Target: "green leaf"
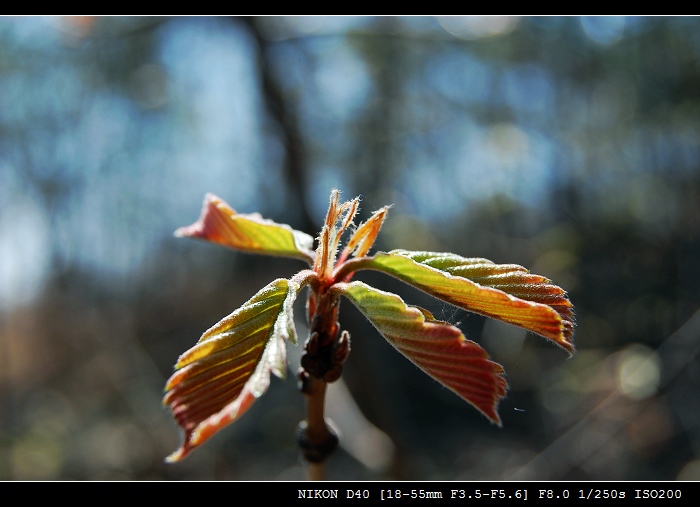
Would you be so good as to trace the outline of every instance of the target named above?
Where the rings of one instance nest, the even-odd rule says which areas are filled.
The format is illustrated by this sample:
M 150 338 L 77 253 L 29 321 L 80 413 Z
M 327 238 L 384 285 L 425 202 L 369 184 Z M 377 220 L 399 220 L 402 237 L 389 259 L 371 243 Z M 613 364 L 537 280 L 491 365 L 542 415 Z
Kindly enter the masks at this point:
M 285 224 L 278 224 L 271 220 L 263 219 L 259 213 L 247 214 L 239 214 L 221 199 L 212 194 L 207 194 L 205 198 L 202 211 L 199 220 L 190 226 L 180 228 L 175 231 L 175 235 L 181 237 L 193 237 L 209 241 L 246 252 L 298 258 L 306 261 L 309 265 L 313 264 L 315 254 L 312 249 L 313 245 L 313 238 L 307 234 L 293 229 Z
M 466 339 L 458 328 L 448 323 L 436 320 L 427 310 L 413 306 L 407 306 L 399 296 L 375 289 L 359 281 L 348 283 L 337 283 L 331 290 L 339 292 L 351 300 L 379 331 L 394 347 L 426 373 L 470 403 L 492 421 L 500 425 L 497 409 L 498 402 L 505 394 L 507 385 L 500 365 L 489 360 L 488 355 L 479 345 Z
M 511 264 L 499 265 L 483 258 L 465 258 L 451 253 L 417 252 L 395 250 L 388 253 L 378 253 L 358 264 L 358 269 L 367 268 L 382 271 L 398 278 L 434 296 L 464 309 L 520 326 L 555 342 L 571 354 L 574 350 L 572 339 L 574 327 L 573 307 L 564 291 L 544 277 L 532 274 L 522 266 Z
M 182 459 L 192 450 L 203 443 L 215 433 L 241 416 L 257 397 L 261 396 L 269 387 L 270 371 L 283 378 L 286 370 L 286 358 L 285 339 L 296 343 L 292 310 L 293 303 L 300 289 L 313 274 L 309 270 L 306 278 L 297 275 L 293 280 L 277 279 L 262 289 L 245 304 L 204 333 L 195 346 L 181 355 L 175 367 L 176 371 L 167 382 L 163 403 L 169 407 L 174 417 L 185 432 L 184 442 L 180 448 L 167 459 L 172 462 Z

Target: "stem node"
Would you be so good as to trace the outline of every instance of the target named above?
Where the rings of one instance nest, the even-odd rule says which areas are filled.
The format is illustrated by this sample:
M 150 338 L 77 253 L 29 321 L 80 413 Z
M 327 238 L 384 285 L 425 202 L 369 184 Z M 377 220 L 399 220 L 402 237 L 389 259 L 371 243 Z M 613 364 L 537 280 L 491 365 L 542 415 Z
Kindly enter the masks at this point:
M 297 441 L 304 457 L 309 463 L 322 463 L 337 448 L 339 441 L 339 437 L 337 432 L 334 428 L 331 419 L 326 419 L 326 434 L 324 439 L 320 440 L 311 438 L 307 421 L 301 421 L 298 426 L 297 431 Z

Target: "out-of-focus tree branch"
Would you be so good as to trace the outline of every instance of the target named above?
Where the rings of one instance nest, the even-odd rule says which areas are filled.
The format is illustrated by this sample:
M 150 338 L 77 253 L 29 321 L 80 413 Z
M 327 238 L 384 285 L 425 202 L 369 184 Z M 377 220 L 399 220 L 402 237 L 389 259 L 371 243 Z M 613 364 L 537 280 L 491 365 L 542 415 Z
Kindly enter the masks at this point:
M 315 229 L 307 206 L 305 197 L 308 186 L 304 164 L 304 153 L 303 142 L 295 112 L 287 102 L 281 89 L 272 73 L 271 67 L 266 56 L 269 43 L 260 31 L 255 17 L 246 17 L 234 18 L 242 23 L 250 33 L 257 47 L 255 59 L 259 70 L 262 95 L 270 117 L 279 125 L 278 135 L 285 150 L 285 156 L 283 168 L 287 184 L 295 203 L 294 208 L 301 209 L 300 223 L 293 225 L 302 230 L 311 230 Z

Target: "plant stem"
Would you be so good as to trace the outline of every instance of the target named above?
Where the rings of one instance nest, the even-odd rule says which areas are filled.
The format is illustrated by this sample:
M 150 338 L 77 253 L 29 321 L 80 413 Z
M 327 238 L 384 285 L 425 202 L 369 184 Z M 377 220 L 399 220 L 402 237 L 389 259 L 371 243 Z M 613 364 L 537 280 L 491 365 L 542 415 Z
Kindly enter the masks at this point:
M 325 400 L 325 396 L 327 384 L 324 380 L 311 376 L 308 381 L 307 394 L 307 435 L 310 442 L 321 443 L 328 439 L 329 431 L 324 419 Z
M 310 376 L 308 385 L 307 404 L 306 435 L 308 444 L 315 448 L 323 447 L 323 444 L 332 438 L 325 421 L 324 413 L 325 411 L 325 397 L 327 382 Z M 321 481 L 325 479 L 325 459 L 319 462 L 314 462 L 307 459 L 307 473 L 309 480 Z
M 323 481 L 325 478 L 325 462 L 317 463 L 307 462 L 307 475 L 309 480 L 314 481 Z
M 324 416 L 325 396 L 327 384 L 324 380 L 309 376 L 305 378 L 303 391 L 307 399 L 307 419 L 301 422 L 298 429 L 298 441 L 307 464 L 307 473 L 310 480 L 323 480 L 325 475 L 325 459 L 336 449 L 338 442 L 337 434 Z
M 318 294 L 311 292 L 307 306 L 309 311 L 310 333 L 304 347 L 305 351 L 301 359 L 301 369 L 299 375 L 300 389 L 307 399 L 307 417 L 298 427 L 298 443 L 308 464 L 308 475 L 311 480 L 324 480 L 324 461 L 334 451 L 338 444 L 338 436 L 331 423 L 324 415 L 327 383 L 335 381 L 340 377 L 343 364 L 350 350 L 349 334 L 345 331 L 341 332 L 337 321 L 338 305 L 337 296 L 320 290 Z

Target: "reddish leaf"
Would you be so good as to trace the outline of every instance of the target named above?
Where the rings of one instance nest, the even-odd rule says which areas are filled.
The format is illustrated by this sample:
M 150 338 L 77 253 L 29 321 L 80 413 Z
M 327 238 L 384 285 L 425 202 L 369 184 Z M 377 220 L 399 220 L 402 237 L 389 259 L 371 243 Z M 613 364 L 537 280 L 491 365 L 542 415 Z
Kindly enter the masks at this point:
M 313 245 L 313 238 L 305 233 L 293 229 L 289 226 L 265 219 L 258 213 L 248 214 L 239 214 L 221 199 L 212 194 L 206 194 L 201 215 L 197 222 L 189 226 L 177 229 L 174 235 L 198 238 L 206 240 L 239 250 L 254 253 L 300 258 L 306 261 L 309 265 L 313 264 L 314 253 L 311 249 Z
M 295 281 L 278 279 L 264 288 L 240 308 L 204 333 L 196 345 L 181 356 L 176 366 L 177 370 L 167 382 L 164 404 L 168 405 L 173 415 L 186 434 L 180 449 L 169 457 L 168 461 L 177 461 L 185 457 L 190 451 L 203 443 L 216 432 L 242 415 L 257 397 L 261 396 L 267 389 L 271 371 L 280 376 L 284 376 L 286 364 L 284 339 L 296 342 L 293 326 L 292 304 L 300 288 Z
M 500 425 L 500 420 L 497 410 L 498 401 L 505 396 L 506 386 L 502 367 L 488 359 L 488 354 L 477 344 L 466 339 L 458 328 L 448 323 L 436 320 L 427 310 L 413 306 L 407 306 L 399 296 L 375 289 L 361 282 L 338 283 L 332 289 L 348 297 L 362 312 L 386 339 L 400 352 L 426 373 L 470 403 L 492 421 Z
M 467 310 L 523 327 L 555 342 L 571 354 L 574 350 L 572 339 L 574 327 L 573 307 L 564 291 L 542 276 L 531 274 L 523 267 L 515 264 L 498 265 L 488 260 L 479 258 L 465 258 L 450 253 L 416 252 L 397 250 L 387 253 L 378 253 L 374 256 L 360 261 L 356 269 L 367 268 L 380 270 L 398 278 L 434 296 Z
M 369 219 L 358 227 L 349 240 L 346 247 L 349 252 L 354 252 L 355 257 L 360 257 L 365 256 L 372 246 L 381 228 L 389 210 L 389 206 L 385 206 L 379 210 L 375 211 Z

